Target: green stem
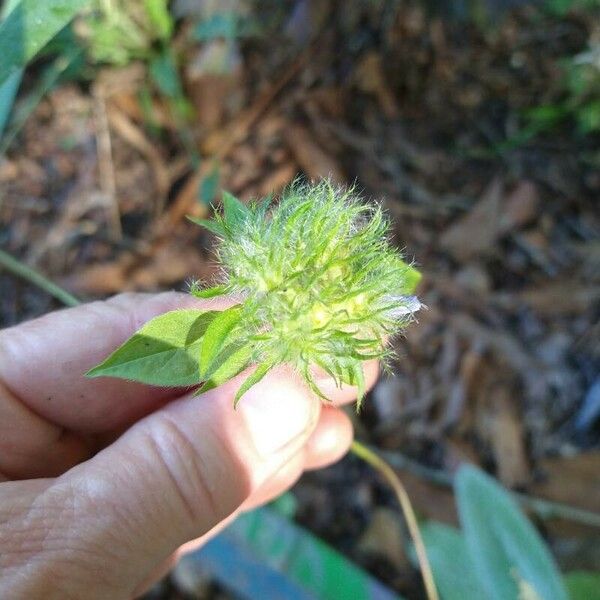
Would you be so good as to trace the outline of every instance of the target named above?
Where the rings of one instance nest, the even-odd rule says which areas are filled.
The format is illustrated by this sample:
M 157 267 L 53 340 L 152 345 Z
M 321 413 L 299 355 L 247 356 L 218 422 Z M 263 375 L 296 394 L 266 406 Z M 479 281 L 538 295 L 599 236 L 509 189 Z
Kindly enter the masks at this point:
M 0 266 L 17 276 L 22 278 L 34 285 L 42 289 L 55 298 L 67 306 L 73 307 L 81 303 L 77 298 L 53 282 L 31 267 L 28 266 L 4 251 L 0 249 Z
M 403 513 L 412 539 L 414 544 L 428 600 L 438 600 L 439 598 L 435 584 L 431 567 L 427 555 L 424 543 L 420 533 L 417 520 L 409 497 L 403 484 L 389 464 L 375 452 L 358 441 L 354 440 L 351 446 L 351 451 L 378 471 L 387 481 L 395 492 Z

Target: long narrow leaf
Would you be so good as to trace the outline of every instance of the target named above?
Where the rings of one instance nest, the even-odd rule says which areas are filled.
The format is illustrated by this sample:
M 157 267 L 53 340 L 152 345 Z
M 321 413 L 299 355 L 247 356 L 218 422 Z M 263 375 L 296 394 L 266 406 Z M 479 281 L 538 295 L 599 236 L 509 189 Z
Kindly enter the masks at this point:
M 399 596 L 309 532 L 286 519 L 272 509 L 267 507 L 242 515 L 222 533 L 197 552 L 183 559 L 209 572 L 223 585 L 239 598 L 251 600 L 259 599 L 280 600 L 402 600 Z
M 0 25 L 0 84 L 4 83 L 12 74 L 17 73 L 62 29 L 75 17 L 78 12 L 88 4 L 89 0 L 22 0 L 10 12 L 7 17 Z
M 272 365 L 265 363 L 259 365 L 256 369 L 242 384 L 238 390 L 235 396 L 234 403 L 235 408 L 245 393 L 252 387 L 262 380 L 272 367 Z
M 23 71 L 21 70 L 17 70 L 8 77 L 0 86 L 0 139 L 1 139 L 14 103 L 15 98 L 22 79 Z
M 546 546 L 533 526 L 525 517 L 509 494 L 490 477 L 475 467 L 465 466 L 458 471 L 455 483 L 460 518 L 472 565 L 486 593 L 485 597 L 494 600 L 513 600 L 518 597 L 520 585 L 526 584 L 532 587 L 537 595 L 544 600 L 567 600 L 567 593 L 555 563 Z

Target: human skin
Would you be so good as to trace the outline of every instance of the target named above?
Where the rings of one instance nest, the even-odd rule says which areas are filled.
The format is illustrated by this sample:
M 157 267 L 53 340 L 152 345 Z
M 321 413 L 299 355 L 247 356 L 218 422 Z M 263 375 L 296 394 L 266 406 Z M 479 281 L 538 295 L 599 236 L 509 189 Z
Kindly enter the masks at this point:
M 323 375 L 318 384 L 333 403 L 324 406 L 288 367 L 278 367 L 245 394 L 236 411 L 232 408 L 234 395 L 247 373 L 198 397 L 187 390 L 156 388 L 109 378 L 86 379 L 83 374 L 109 354 L 144 323 L 162 312 L 187 307 L 223 309 L 233 304 L 227 297 L 202 301 L 174 292 L 155 295 L 123 294 L 111 299 L 53 313 L 0 332 L 0 597 L 15 599 L 117 599 L 135 597 L 163 575 L 181 553 L 204 543 L 239 513 L 269 501 L 291 486 L 305 470 L 323 467 L 339 459 L 347 451 L 353 434 L 350 419 L 336 406 L 353 401 L 357 391 L 351 386 L 336 388 L 334 382 Z M 366 382 L 371 387 L 378 374 L 376 362 L 364 364 Z

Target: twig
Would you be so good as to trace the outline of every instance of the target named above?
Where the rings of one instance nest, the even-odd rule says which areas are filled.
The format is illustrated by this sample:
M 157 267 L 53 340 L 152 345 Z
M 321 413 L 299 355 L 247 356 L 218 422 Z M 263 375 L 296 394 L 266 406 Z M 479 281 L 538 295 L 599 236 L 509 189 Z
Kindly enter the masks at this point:
M 161 154 L 138 127 L 130 120 L 128 116 L 113 104 L 109 104 L 107 114 L 109 124 L 126 142 L 136 150 L 145 156 L 149 163 L 154 176 L 156 188 L 155 215 L 159 216 L 163 211 L 165 204 L 171 181 L 169 174 Z
M 438 595 L 434 580 L 432 570 L 427 555 L 425 546 L 420 533 L 416 517 L 409 497 L 404 486 L 390 465 L 374 451 L 355 440 L 352 444 L 351 451 L 378 471 L 388 482 L 396 494 L 406 521 L 412 539 L 414 544 L 428 600 L 438 600 Z
M 280 78 L 259 95 L 252 105 L 238 116 L 229 126 L 208 138 L 202 147 L 203 154 L 208 157 L 202 164 L 198 171 L 189 178 L 170 209 L 161 225 L 168 233 L 177 224 L 196 202 L 199 185 L 208 172 L 214 167 L 214 163 L 223 160 L 235 146 L 244 141 L 256 123 L 267 110 L 281 91 L 300 71 L 316 48 L 312 45 L 308 50 L 302 53 Z
M 112 146 L 111 137 L 106 109 L 106 103 L 104 97 L 100 91 L 96 90 L 94 94 L 94 111 L 96 127 L 96 134 L 98 158 L 98 166 L 101 188 L 106 195 L 109 203 L 109 209 L 111 228 L 114 239 L 118 241 L 122 240 L 123 233 L 121 223 L 121 218 L 116 191 L 116 181 L 112 156 Z
M 53 282 L 31 267 L 26 265 L 4 251 L 0 249 L 0 265 L 10 272 L 17 276 L 22 278 L 45 291 L 52 296 L 67 306 L 73 307 L 79 305 L 80 301 L 74 296 Z
M 523 493 L 512 492 L 513 497 L 525 508 L 530 510 L 543 519 L 559 518 L 584 524 L 593 527 L 600 528 L 600 514 L 566 504 L 531 496 Z M 445 471 L 427 467 L 397 452 L 385 451 L 378 452 L 394 469 L 405 470 L 416 476 L 443 487 L 453 487 L 453 475 Z

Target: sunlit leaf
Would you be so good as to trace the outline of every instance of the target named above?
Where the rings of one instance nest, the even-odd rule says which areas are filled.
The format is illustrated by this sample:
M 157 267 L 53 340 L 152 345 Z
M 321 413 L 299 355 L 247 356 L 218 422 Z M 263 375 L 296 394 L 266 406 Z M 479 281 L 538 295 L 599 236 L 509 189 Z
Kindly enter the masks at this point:
M 235 396 L 234 401 L 234 407 L 235 407 L 247 391 L 262 380 L 268 372 L 272 369 L 272 365 L 265 363 L 261 363 L 256 369 L 242 384 L 238 390 Z
M 148 384 L 163 386 L 188 386 L 197 384 L 201 381 L 198 372 L 198 356 L 202 338 L 212 320 L 221 313 L 214 311 L 203 311 L 195 309 L 183 309 L 166 313 L 151 320 L 106 359 L 87 373 L 88 377 L 107 376 L 116 377 Z
M 234 328 L 239 324 L 242 313 L 242 306 L 236 305 L 220 312 L 212 321 L 208 327 L 204 335 L 199 358 L 199 371 L 200 377 L 204 379 L 206 375 L 210 370 L 215 360 L 228 341 L 234 341 L 227 339 Z
M 221 385 L 237 375 L 250 365 L 250 361 L 252 356 L 252 346 L 249 344 L 241 344 L 234 342 L 222 350 L 217 357 L 213 364 L 213 369 L 204 375 L 205 382 L 198 391 L 198 393 L 203 393 Z

